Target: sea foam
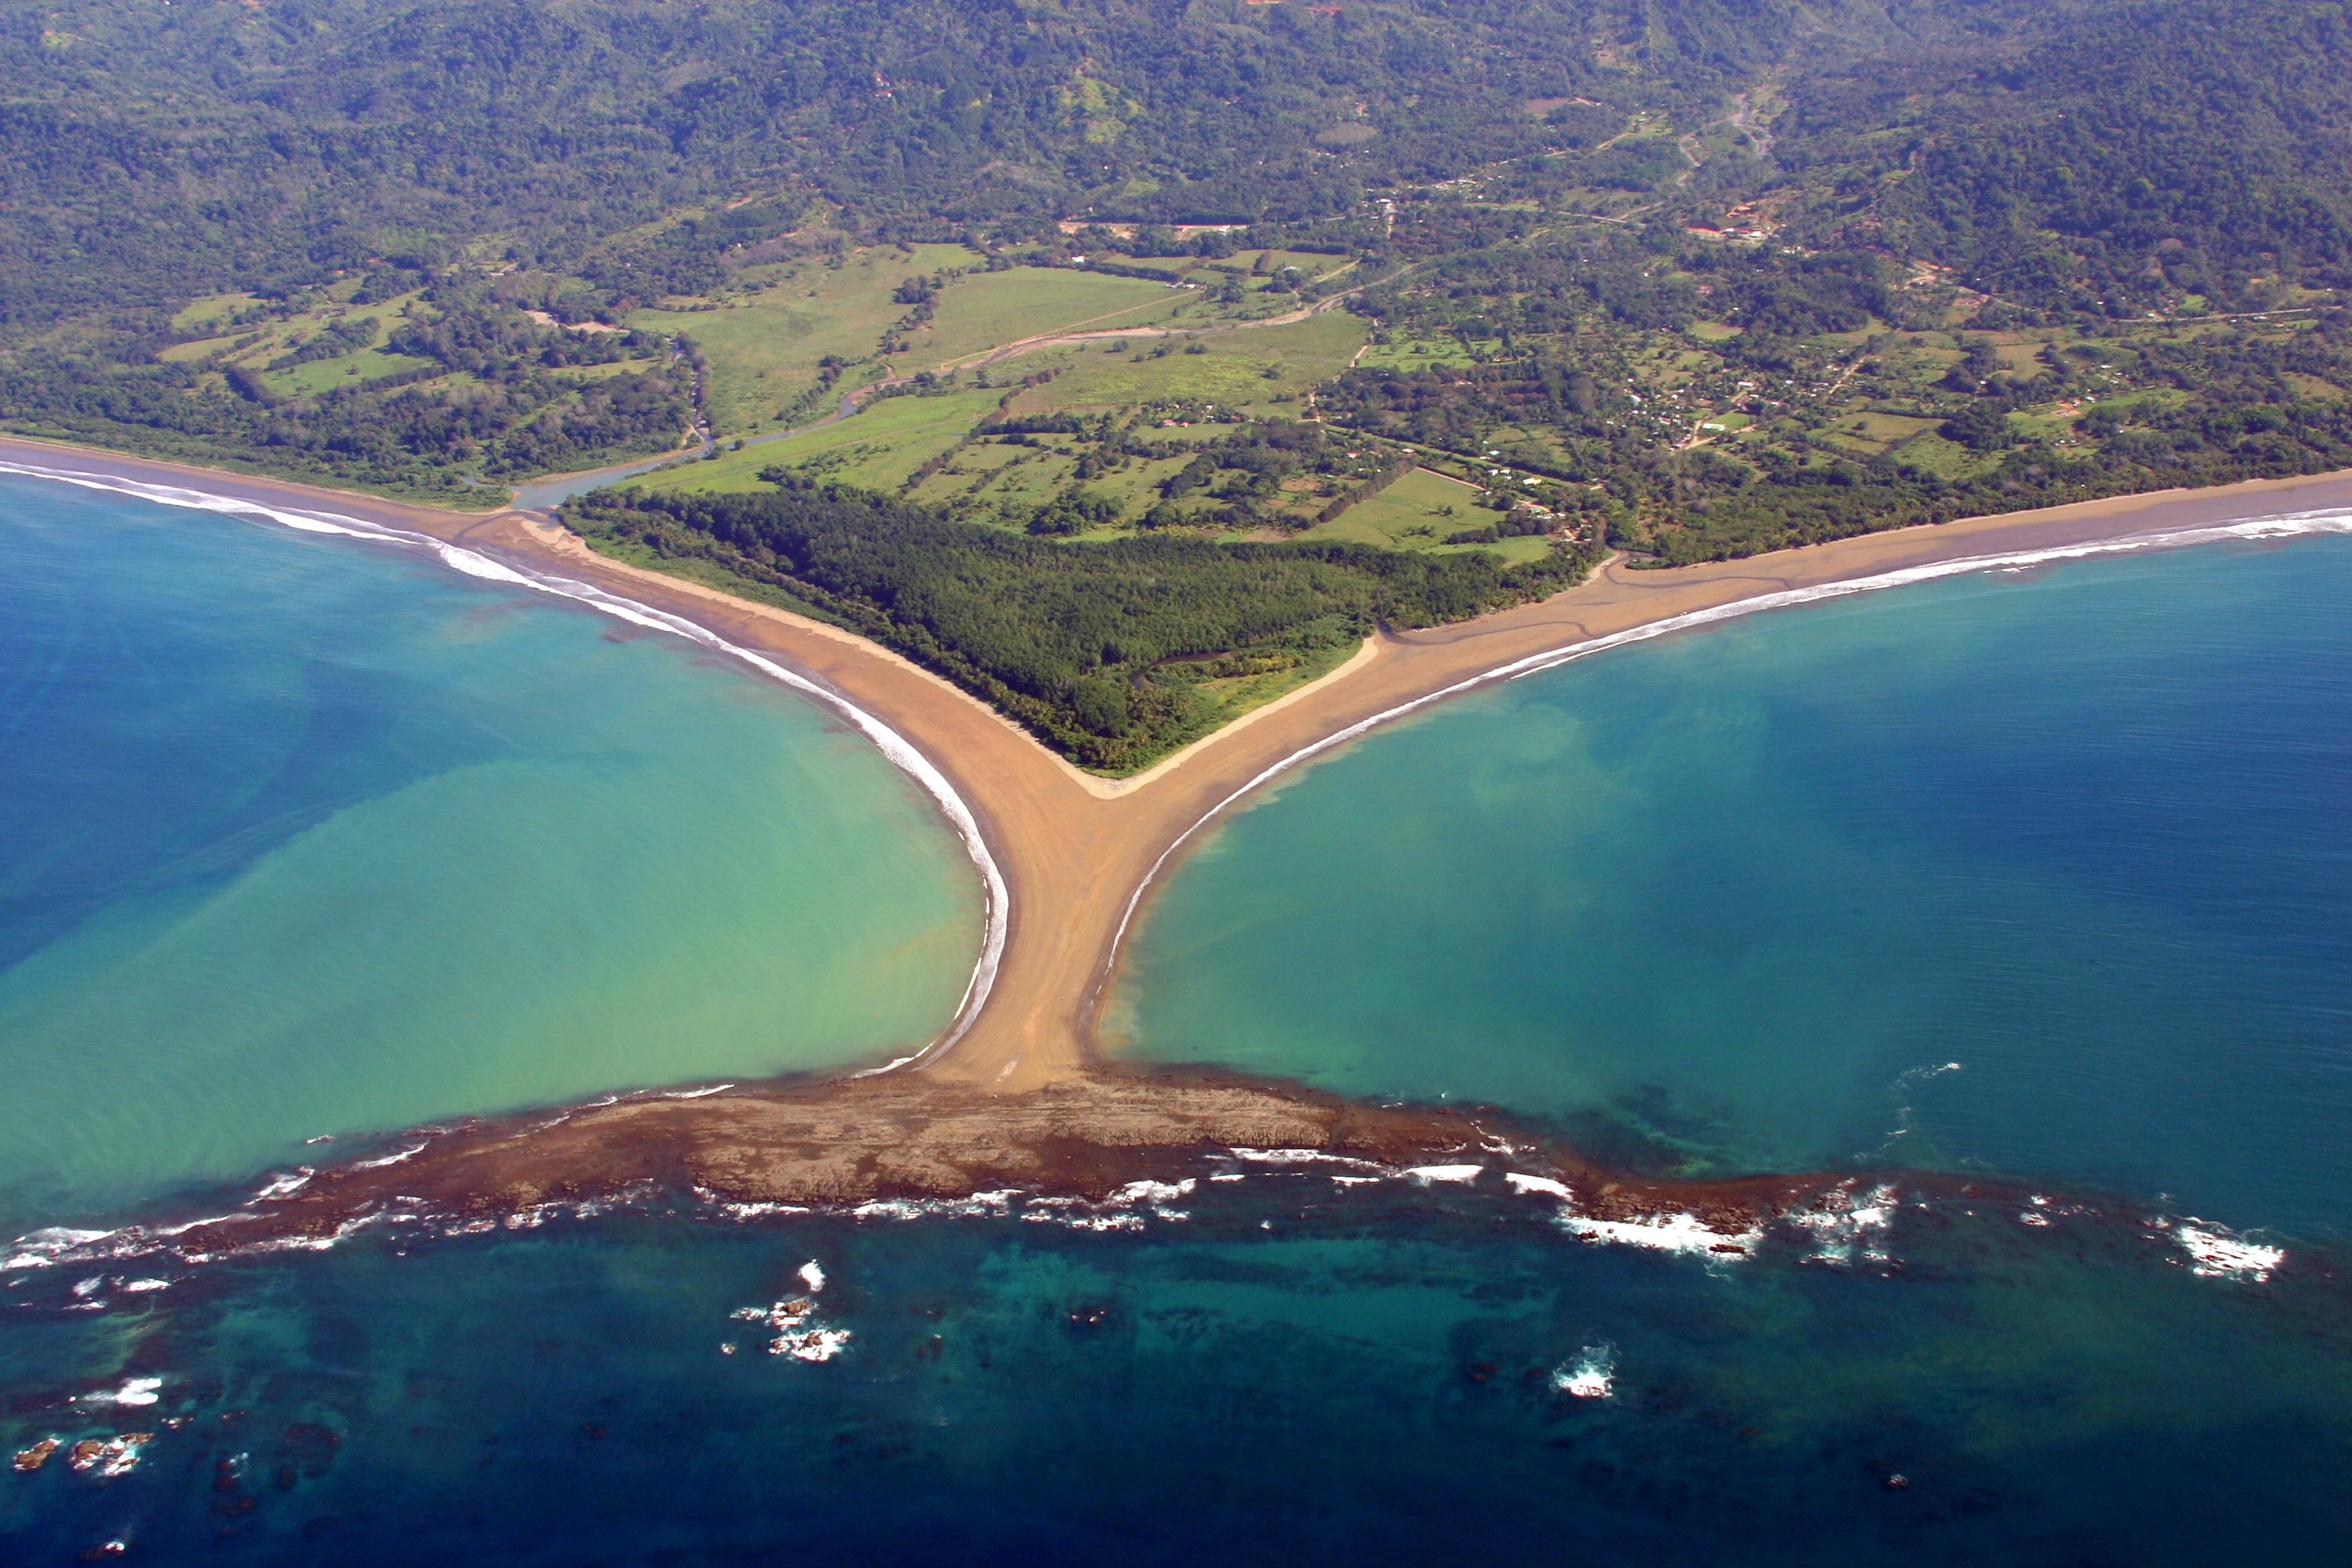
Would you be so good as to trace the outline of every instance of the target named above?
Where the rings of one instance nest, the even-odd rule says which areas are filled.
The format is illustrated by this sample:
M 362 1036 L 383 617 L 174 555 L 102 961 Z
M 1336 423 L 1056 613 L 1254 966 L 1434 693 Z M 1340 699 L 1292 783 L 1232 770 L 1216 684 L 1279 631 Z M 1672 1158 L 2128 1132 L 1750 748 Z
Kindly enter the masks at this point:
M 2172 1228 L 2175 1241 L 2188 1256 L 2192 1272 L 2202 1277 L 2233 1279 L 2248 1283 L 2267 1283 L 2287 1255 L 2283 1248 L 2250 1241 L 2216 1224 L 2190 1218 L 2180 1221 Z

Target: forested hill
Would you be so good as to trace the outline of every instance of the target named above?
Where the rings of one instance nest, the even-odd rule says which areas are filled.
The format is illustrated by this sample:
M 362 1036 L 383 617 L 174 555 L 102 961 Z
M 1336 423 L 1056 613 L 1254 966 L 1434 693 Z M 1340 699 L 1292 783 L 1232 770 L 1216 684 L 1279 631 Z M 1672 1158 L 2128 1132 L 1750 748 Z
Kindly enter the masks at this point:
M 2268 272 L 2352 264 L 2352 47 L 2343 7 L 2289 0 L 2028 5 L 2022 0 L 1355 0 L 1339 5 L 1218 0 L 62 0 L 0 16 L 0 330 L 79 311 L 153 306 L 223 289 L 299 287 L 374 257 L 436 263 L 479 241 L 642 295 L 707 281 L 712 255 L 791 225 L 800 202 L 779 202 L 649 248 L 631 230 L 680 205 L 790 193 L 829 199 L 895 237 L 1078 214 L 1173 221 L 1329 220 L 1360 214 L 1367 198 L 1515 163 L 1537 184 L 1660 187 L 1690 204 L 1716 195 L 1797 197 L 1804 234 L 1931 256 L 1986 291 L 2046 303 L 2144 302 L 2172 280 L 2233 298 Z M 1690 135 L 1744 93 L 1786 107 L 1768 141 L 1746 136 L 1689 168 Z
M 1975 289 L 2036 307 L 2116 315 L 2162 308 L 2189 293 L 2254 309 L 2285 300 L 2297 283 L 2340 289 L 2352 281 L 2352 19 L 2342 5 L 2281 0 L 2231 0 L 2231 4 L 2114 4 L 1900 58 L 1877 56 L 1806 73 L 1785 130 L 1792 175 L 1843 171 L 1811 232 L 1946 263 Z
M 0 426 L 480 507 L 532 476 L 643 458 L 719 458 L 861 401 L 868 410 L 828 437 L 657 481 L 672 488 L 751 488 L 767 461 L 915 500 L 951 524 L 1097 545 L 1124 536 L 1489 553 L 1512 567 L 1603 543 L 1672 563 L 2076 495 L 2340 467 L 2352 448 L 2352 28 L 2345 5 L 2276 0 L 54 0 L 0 10 Z M 1060 327 L 1137 332 L 1076 346 Z
M 678 204 L 795 184 L 913 233 L 1001 217 L 1106 210 L 1171 218 L 1317 217 L 1352 212 L 1370 188 L 1435 178 L 1559 144 L 1530 99 L 1690 109 L 1779 55 L 1802 12 L 1772 0 L 1676 0 L 1648 16 L 1642 0 L 1361 0 L 1341 5 L 1255 5 L 1244 0 L 66 0 L 10 9 L 0 28 L 0 321 L 236 288 L 290 284 L 380 253 L 444 258 L 450 245 L 493 236 L 536 261 L 596 260 L 597 243 Z M 1640 68 L 1612 62 L 1605 39 L 1639 39 Z

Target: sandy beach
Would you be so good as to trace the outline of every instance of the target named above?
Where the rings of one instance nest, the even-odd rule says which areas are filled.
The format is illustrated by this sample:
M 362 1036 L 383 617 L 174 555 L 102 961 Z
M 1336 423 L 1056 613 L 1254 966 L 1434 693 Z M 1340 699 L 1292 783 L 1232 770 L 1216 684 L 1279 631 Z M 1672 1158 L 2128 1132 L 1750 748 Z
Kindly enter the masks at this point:
M 930 760 L 969 805 L 1009 888 L 1010 930 L 992 988 L 955 1047 L 922 1062 L 923 1076 L 968 1092 L 1016 1096 L 1089 1077 L 1100 1064 L 1095 1016 L 1143 885 L 1165 870 L 1203 821 L 1230 807 L 1299 752 L 1553 655 L 1704 613 L 1770 606 L 1776 597 L 1988 557 L 2093 546 L 2295 512 L 2352 507 L 2352 472 L 2116 499 L 1867 536 L 1741 560 L 1665 571 L 1636 570 L 1619 561 L 1555 598 L 1450 626 L 1375 637 L 1347 666 L 1129 780 L 1114 784 L 1081 773 L 984 705 L 928 672 L 850 634 L 698 585 L 599 558 L 544 517 L 513 511 L 468 516 L 300 485 L 1 437 L 0 460 L 193 490 L 269 506 L 332 512 L 429 534 L 520 565 L 574 577 L 694 622 L 821 682 L 897 730 Z

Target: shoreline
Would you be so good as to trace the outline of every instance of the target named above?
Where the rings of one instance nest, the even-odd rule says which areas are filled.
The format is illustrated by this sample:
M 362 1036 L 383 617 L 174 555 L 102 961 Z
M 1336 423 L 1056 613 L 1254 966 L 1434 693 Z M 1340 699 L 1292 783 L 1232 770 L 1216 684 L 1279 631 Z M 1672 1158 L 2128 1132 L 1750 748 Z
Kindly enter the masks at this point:
M 873 1073 L 913 1065 L 928 1079 L 1006 1096 L 1095 1078 L 1105 1067 L 1097 1032 L 1100 1005 L 1116 983 L 1125 942 L 1150 891 L 1205 828 L 1268 783 L 1344 748 L 1351 740 L 1459 695 L 1627 644 L 1745 615 L 1923 580 L 2107 552 L 2352 528 L 2352 471 L 2105 500 L 1890 531 L 1700 566 L 1636 572 L 1615 561 L 1553 598 L 1446 626 L 1374 636 L 1339 668 L 1251 712 L 1126 781 L 1085 775 L 975 697 L 857 636 L 698 584 L 594 555 L 579 539 L 527 512 L 467 514 L 25 438 L 0 437 L 0 464 L 70 469 L 100 487 L 170 486 L 198 504 L 331 513 L 474 552 L 536 586 L 709 643 L 845 714 L 933 796 L 971 851 L 990 906 L 982 954 L 955 1025 L 929 1047 Z M 548 574 L 585 594 L 551 587 L 536 574 Z

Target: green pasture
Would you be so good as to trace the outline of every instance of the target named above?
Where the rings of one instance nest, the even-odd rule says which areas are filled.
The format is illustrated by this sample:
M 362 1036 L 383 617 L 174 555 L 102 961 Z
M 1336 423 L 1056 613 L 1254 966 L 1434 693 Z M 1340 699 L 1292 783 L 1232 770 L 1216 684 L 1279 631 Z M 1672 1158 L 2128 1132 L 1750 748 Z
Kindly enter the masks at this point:
M 1186 402 L 1259 414 L 1304 412 L 1304 393 L 1345 368 L 1364 340 L 1366 329 L 1361 319 L 1336 310 L 1307 320 L 1276 327 L 1212 331 L 1189 340 L 1203 352 L 1194 353 L 1182 347 L 1155 358 L 1139 339 L 1139 358 L 1097 353 L 1077 354 L 1070 368 L 1049 384 L 1025 392 L 1015 405 L 1018 410 L 1085 409 Z M 1286 392 L 1291 401 L 1277 407 L 1275 399 Z
M 253 341 L 227 354 L 226 363 L 256 369 L 291 351 L 337 320 L 373 320 L 387 333 L 422 293 L 413 292 L 365 306 L 350 306 L 330 301 L 303 311 L 170 346 L 160 352 L 159 358 L 184 362 L 201 360 L 230 351 L 234 345 L 248 338 Z M 173 320 L 184 330 L 203 330 L 255 301 L 247 295 L 221 295 L 190 305 Z M 341 363 L 357 356 L 346 356 L 340 361 L 320 361 L 296 370 L 311 370 L 320 364 Z M 403 357 L 365 350 L 376 353 L 379 359 L 395 360 Z M 383 369 L 370 369 L 369 374 L 390 374 Z
M 898 396 L 879 400 L 848 419 L 650 474 L 631 482 L 645 489 L 705 494 L 760 489 L 759 471 L 775 466 L 794 468 L 838 482 L 867 489 L 894 490 L 922 463 L 953 446 L 994 407 L 998 394 L 963 393 L 934 396 Z
M 910 359 L 926 367 L 941 367 L 960 363 L 1021 339 L 1049 333 L 1155 325 L 1164 321 L 1197 299 L 1194 293 L 1160 282 L 1061 268 L 1019 268 L 999 272 L 974 274 L 953 279 L 937 299 L 933 321 L 909 335 Z
M 1322 677 L 1354 657 L 1360 644 L 1316 650 L 1288 670 L 1202 681 L 1194 689 L 1216 704 L 1219 726 Z
M 1370 342 L 1356 363 L 1360 368 L 1401 373 L 1468 365 L 1476 362 L 1475 351 L 1454 337 L 1394 332 L 1387 342 Z
M 311 362 L 285 370 L 266 373 L 262 378 L 273 393 L 284 398 L 327 393 L 339 386 L 430 366 L 436 362 L 421 357 L 386 352 L 376 346 L 352 353 Z
M 873 360 L 884 332 L 910 308 L 891 298 L 908 279 L 979 262 L 977 254 L 961 246 L 927 245 L 903 255 L 897 247 L 875 247 L 850 253 L 837 270 L 814 258 L 793 263 L 766 284 L 710 310 L 653 307 L 630 313 L 625 325 L 688 337 L 703 350 L 709 367 L 709 413 L 718 430 L 730 435 L 772 429 L 818 381 L 819 361 L 829 355 L 855 363 Z M 873 377 L 874 372 L 852 370 L 841 381 L 845 388 Z
M 2000 466 L 1999 456 L 1978 453 L 1947 439 L 1930 428 L 1899 444 L 1900 460 L 1948 479 L 1967 479 L 1992 471 Z
M 1025 447 L 999 441 L 978 440 L 958 448 L 948 468 L 926 479 L 911 492 L 918 500 L 950 507 L 956 515 L 975 522 L 1023 521 L 1068 485 L 1077 461 L 1067 452 L 1054 447 Z
M 1922 434 L 1935 430 L 1941 423 L 1940 419 L 1870 411 L 1837 417 L 1830 433 L 1843 446 L 1872 455 L 1883 453 Z
M 229 292 L 196 300 L 184 306 L 172 318 L 171 326 L 174 331 L 184 332 L 204 330 L 237 312 L 259 302 L 257 297 L 246 292 Z
M 1418 468 L 1372 497 L 1351 507 L 1331 521 L 1318 525 L 1298 537 L 1307 540 L 1362 543 L 1397 549 L 1433 549 L 1449 533 L 1494 522 L 1497 514 L 1477 506 L 1478 489 Z

